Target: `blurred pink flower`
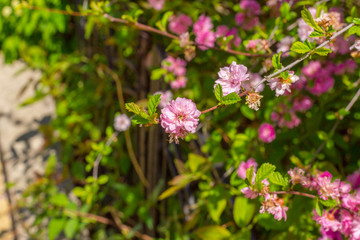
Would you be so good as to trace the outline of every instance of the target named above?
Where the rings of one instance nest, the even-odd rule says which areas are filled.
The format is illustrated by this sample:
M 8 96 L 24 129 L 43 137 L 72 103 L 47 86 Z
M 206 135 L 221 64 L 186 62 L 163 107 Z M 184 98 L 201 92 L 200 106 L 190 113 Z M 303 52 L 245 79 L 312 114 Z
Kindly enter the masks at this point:
M 341 223 L 337 220 L 335 218 L 334 214 L 326 212 L 326 210 L 323 210 L 323 212 L 322 216 L 320 216 L 316 213 L 315 209 L 313 212 L 314 216 L 313 218 L 317 223 L 321 225 L 322 228 L 326 231 L 330 230 L 334 232 L 337 232 L 341 227 Z
M 255 73 L 249 73 L 249 80 L 242 83 L 242 87 L 246 90 L 250 92 L 254 90 L 255 86 L 260 82 L 262 81 L 262 77 L 259 74 Z M 261 83 L 255 90 L 255 92 L 262 92 L 265 86 L 264 83 Z
M 261 124 L 258 130 L 260 140 L 266 143 L 269 143 L 273 141 L 276 137 L 275 131 L 273 126 L 272 125 L 268 123 Z
M 164 6 L 165 0 L 148 0 L 149 3 L 151 7 L 157 10 L 161 10 Z
M 176 90 L 181 88 L 185 88 L 187 81 L 187 77 L 183 76 L 178 76 L 176 79 L 170 82 L 170 86 L 171 88 Z
M 162 61 L 162 68 L 174 73 L 175 76 L 181 76 L 185 75 L 186 71 L 185 65 L 186 67 L 186 61 L 180 58 L 176 58 L 176 59 L 170 56 L 168 57 Z
M 249 187 L 244 187 L 246 188 L 242 188 L 241 191 L 245 196 L 247 198 L 253 199 L 257 197 L 260 194 L 255 190 L 253 190 Z
M 255 160 L 256 159 L 250 158 L 245 162 L 241 162 L 241 163 L 238 168 L 237 173 L 237 174 L 240 178 L 245 179 L 246 177 L 246 173 L 247 169 L 251 168 L 252 165 L 254 168 L 254 172 L 256 172 L 257 167 L 258 165 Z M 255 173 L 254 175 L 255 178 Z
M 165 91 L 158 91 L 153 94 L 154 95 L 161 94 L 161 100 L 159 104 L 160 109 L 161 108 L 164 108 L 172 99 L 173 95 L 171 91 L 167 90 L 167 91 L 163 92 Z
M 280 41 L 277 45 L 277 53 L 282 52 L 283 52 L 282 56 L 286 57 L 289 56 L 289 51 L 291 46 L 294 41 L 294 37 L 288 36 L 287 36 L 280 40 Z
M 309 110 L 312 106 L 312 102 L 310 97 L 306 96 L 302 97 L 299 97 L 295 99 L 293 105 L 292 109 L 295 111 L 305 112 L 305 111 Z
M 314 41 L 314 38 L 310 38 L 309 36 L 313 31 L 313 29 L 302 19 L 301 18 L 298 22 L 299 26 L 298 31 L 298 35 L 301 41 L 305 41 L 307 38 L 310 42 Z M 316 9 L 312 7 L 311 7 L 307 10 L 309 10 L 313 17 L 313 18 L 316 17 Z
M 179 16 L 171 16 L 169 20 L 169 28 L 171 32 L 181 35 L 180 34 L 187 32 L 189 26 L 192 25 L 192 21 L 190 17 L 184 14 L 180 14 Z
M 269 213 L 275 216 L 274 217 L 274 219 L 280 221 L 283 217 L 286 222 L 287 218 L 286 212 L 288 209 L 288 207 L 284 206 L 284 200 L 282 199 L 278 199 L 277 195 L 275 194 L 266 194 L 265 197 L 265 201 L 263 202 L 259 212 L 262 213 L 268 212 Z
M 197 127 L 201 113 L 197 108 L 194 102 L 189 99 L 183 98 L 178 97 L 177 99 L 169 102 L 166 107 L 161 110 L 160 121 L 161 119 L 161 125 L 165 130 L 166 133 L 169 133 L 170 138 L 170 142 L 175 141 L 175 143 L 179 143 L 179 138 L 183 139 L 188 133 L 196 133 Z
M 243 12 L 239 13 L 236 14 L 235 19 L 236 23 L 241 26 L 244 30 L 251 30 L 259 21 L 258 16 L 260 13 L 260 7 L 259 3 L 255 0 L 243 0 L 240 2 L 240 6 L 243 10 Z
M 130 120 L 126 114 L 123 114 L 115 116 L 114 121 L 114 129 L 119 132 L 121 132 L 125 131 L 129 129 L 131 125 L 131 121 Z
M 294 169 L 290 169 L 288 172 L 291 178 L 290 181 L 293 185 L 299 184 L 298 183 L 305 187 L 309 187 L 310 185 L 310 179 L 303 174 L 305 174 L 304 170 L 296 167 Z

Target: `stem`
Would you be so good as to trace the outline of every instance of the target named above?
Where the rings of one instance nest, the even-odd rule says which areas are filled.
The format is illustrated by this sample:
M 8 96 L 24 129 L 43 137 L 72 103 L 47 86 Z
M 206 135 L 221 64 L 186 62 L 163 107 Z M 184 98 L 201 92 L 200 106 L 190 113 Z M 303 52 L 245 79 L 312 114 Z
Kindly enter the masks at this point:
M 101 16 L 107 19 L 111 22 L 121 23 L 134 28 L 148 32 L 154 33 L 160 35 L 173 39 L 179 39 L 179 37 L 166 31 L 163 31 L 147 25 L 138 22 L 134 22 L 119 18 L 114 17 L 109 15 L 110 14 L 105 13 L 101 15 L 97 15 L 89 13 L 84 13 L 71 11 L 71 12 L 63 10 L 46 8 L 34 6 L 23 6 L 31 10 L 41 10 L 49 12 L 54 13 L 65 15 L 78 17 Z M 265 57 L 270 55 L 268 54 L 260 54 L 244 52 L 239 51 L 231 49 L 224 49 L 216 47 L 210 47 L 206 46 L 207 48 L 221 51 L 226 52 L 232 54 L 241 55 L 251 57 Z M 202 45 L 192 42 L 190 43 L 198 46 Z
M 288 70 L 299 63 L 306 59 L 311 55 L 313 51 L 309 52 L 305 55 L 299 59 L 277 71 L 274 73 L 264 77 L 254 88 L 255 89 L 257 89 L 257 87 L 269 79 L 270 79 L 278 75 L 283 72 Z M 318 49 L 321 48 L 325 46 L 334 39 L 349 29 L 353 26 L 354 26 L 354 23 L 351 23 L 341 30 L 337 32 L 330 38 L 326 41 L 321 44 L 317 47 L 314 49 Z
M 103 155 L 101 154 L 99 154 L 96 159 L 93 166 L 93 177 L 96 181 L 98 178 L 98 171 L 99 165 Z M 115 139 L 118 134 L 118 132 L 114 132 L 111 136 L 107 141 L 105 145 L 107 146 L 111 145 L 111 144 Z
M 296 191 L 275 191 L 273 192 L 269 192 L 272 194 L 287 194 L 298 195 L 314 199 L 318 198 L 314 195 L 310 194 Z
M 133 148 L 130 134 L 130 130 L 128 130 L 124 132 L 126 145 L 132 164 L 133 165 L 136 172 L 144 186 L 148 188 L 149 184 L 146 178 L 143 173 L 141 168 L 136 158 L 135 152 L 134 152 Z M 122 89 L 121 82 L 118 76 L 110 69 L 105 65 L 105 69 L 107 70 L 114 80 L 116 84 L 117 94 L 121 111 L 121 112 L 125 113 L 126 112 L 125 108 L 125 104 Z
M 214 110 L 224 105 L 217 105 L 215 106 L 214 106 L 208 109 L 202 111 L 201 114 L 203 114 Z M 248 93 L 248 91 L 245 91 L 240 94 L 239 95 L 240 98 Z

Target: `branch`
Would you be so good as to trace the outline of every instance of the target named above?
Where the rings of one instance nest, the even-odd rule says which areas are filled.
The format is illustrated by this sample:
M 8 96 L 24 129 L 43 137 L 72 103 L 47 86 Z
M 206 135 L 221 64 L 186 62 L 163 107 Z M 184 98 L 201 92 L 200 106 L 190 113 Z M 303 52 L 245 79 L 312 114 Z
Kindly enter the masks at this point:
M 269 192 L 272 194 L 287 194 L 298 195 L 314 199 L 318 198 L 314 195 L 310 194 L 296 191 L 275 191 L 273 192 Z
M 78 17 L 101 16 L 107 19 L 111 22 L 121 23 L 134 28 L 148 32 L 154 33 L 160 35 L 173 39 L 179 39 L 179 37 L 166 31 L 162 31 L 153 27 L 138 22 L 134 22 L 119 18 L 113 17 L 106 13 L 98 15 L 89 13 L 85 13 L 70 11 L 56 9 L 46 8 L 34 6 L 23 6 L 26 8 L 33 10 L 39 10 L 65 15 Z M 207 48 L 221 51 L 226 52 L 232 54 L 241 55 L 251 57 L 261 57 L 259 56 L 265 57 L 270 55 L 268 54 L 260 54 L 244 52 L 239 51 L 231 49 L 223 49 L 216 47 L 210 47 L 206 46 Z M 198 46 L 202 45 L 194 42 L 190 43 Z

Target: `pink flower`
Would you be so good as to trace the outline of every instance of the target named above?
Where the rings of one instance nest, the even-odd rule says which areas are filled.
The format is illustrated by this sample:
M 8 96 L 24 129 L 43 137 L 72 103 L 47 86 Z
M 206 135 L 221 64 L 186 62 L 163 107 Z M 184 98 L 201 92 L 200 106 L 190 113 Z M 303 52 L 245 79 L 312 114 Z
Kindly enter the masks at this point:
M 321 199 L 326 200 L 329 198 L 336 199 L 339 197 L 340 197 L 340 189 L 341 183 L 339 179 L 337 179 L 333 182 L 331 182 L 331 177 L 325 176 L 318 176 L 316 180 L 318 187 L 318 194 L 319 194 Z
M 360 205 L 360 198 L 359 194 L 343 194 L 341 199 L 342 205 L 343 207 L 355 212 L 358 212 Z
M 259 21 L 258 16 L 260 13 L 260 6 L 256 0 L 243 0 L 240 2 L 240 6 L 244 11 L 240 13 L 236 14 L 235 19 L 236 23 L 241 26 L 244 30 L 251 30 Z
M 282 199 L 278 199 L 277 195 L 275 194 L 266 194 L 265 196 L 265 200 L 266 201 L 262 202 L 262 205 L 260 209 L 260 213 L 264 213 L 267 212 L 275 216 L 274 217 L 274 218 L 279 221 L 280 221 L 283 217 L 286 222 L 287 218 L 286 212 L 288 209 L 288 207 L 284 206 L 284 200 Z
M 169 91 L 162 92 L 164 91 L 159 91 L 154 93 L 153 95 L 161 94 L 161 102 L 160 100 L 159 106 L 160 108 L 164 108 L 172 99 L 173 95 L 171 92 L 172 91 L 167 90 Z
M 316 213 L 315 209 L 313 212 L 314 216 L 313 218 L 317 223 L 321 225 L 322 228 L 327 231 L 330 230 L 334 232 L 337 232 L 341 227 L 341 223 L 337 220 L 336 220 L 334 215 L 333 213 L 329 213 L 324 210 L 322 216 L 320 216 Z
M 229 42 L 227 46 L 229 48 L 231 47 L 231 43 L 232 44 L 237 47 L 239 46 L 241 42 L 241 38 L 237 35 L 237 30 L 236 28 L 232 28 L 230 31 L 226 25 L 221 25 L 219 26 L 218 26 L 215 33 L 217 39 L 218 38 L 232 36 L 234 36 L 235 37 L 231 40 Z
M 289 51 L 291 46 L 294 41 L 294 37 L 287 36 L 282 39 L 281 40 L 277 45 L 278 49 L 277 48 L 277 53 L 282 52 L 283 52 L 282 56 L 286 57 L 289 56 Z
M 162 68 L 174 73 L 175 76 L 181 76 L 185 75 L 186 71 L 185 65 L 186 67 L 186 61 L 180 58 L 176 58 L 176 59 L 170 56 L 168 57 L 162 61 Z
M 257 197 L 260 194 L 255 190 L 253 191 L 250 187 L 246 187 L 242 189 L 241 190 L 241 191 L 245 196 L 247 198 L 253 199 Z
M 351 234 L 353 218 L 351 213 L 349 211 L 341 209 L 343 210 L 340 211 L 341 233 L 345 235 L 345 236 L 349 236 Z
M 179 16 L 171 16 L 169 22 L 170 20 L 169 27 L 170 31 L 176 34 L 181 34 L 187 32 L 189 26 L 192 25 L 192 21 L 191 18 L 184 14 L 180 14 Z
M 352 224 L 351 234 L 349 239 L 352 240 L 359 240 L 360 238 L 360 218 L 357 216 L 355 216 L 353 221 Z
M 256 73 L 249 73 L 249 81 L 245 81 L 242 83 L 242 87 L 246 90 L 250 92 L 254 90 L 255 86 L 260 82 L 262 81 L 262 79 L 260 75 Z M 265 86 L 262 82 L 255 90 L 255 92 L 262 92 Z
M 238 168 L 237 173 L 238 176 L 243 179 L 246 179 L 246 173 L 247 169 L 251 168 L 252 165 L 254 167 L 254 171 L 255 173 L 258 165 L 255 160 L 256 159 L 250 158 L 245 162 L 241 162 L 241 163 Z
M 247 81 L 250 75 L 246 73 L 248 68 L 243 65 L 238 65 L 234 60 L 231 65 L 228 67 L 220 68 L 220 70 L 218 73 L 219 79 L 215 81 L 214 89 L 218 83 L 222 86 L 223 95 L 225 96 L 233 92 L 238 93 L 240 92 L 241 88 L 240 88 L 243 81 Z
M 299 97 L 295 99 L 293 105 L 292 109 L 295 111 L 299 111 L 304 112 L 308 110 L 312 107 L 312 102 L 310 98 L 311 97 L 305 96 L 303 97 Z
M 198 45 L 199 49 L 204 50 L 214 47 L 216 39 L 215 34 L 214 32 L 210 31 L 204 31 L 206 32 L 201 32 L 197 34 L 196 35 L 195 41 Z
M 175 100 L 173 100 L 168 103 L 165 108 L 162 109 L 160 117 L 162 127 L 165 128 L 165 132 L 169 134 L 171 143 L 174 139 L 176 144 L 179 142 L 179 138 L 183 139 L 188 133 L 195 133 L 199 121 L 199 117 L 201 113 L 196 107 L 195 103 L 194 103 L 189 99 L 179 97 Z
M 180 34 L 179 39 L 179 43 L 180 47 L 184 48 L 185 47 L 190 44 L 189 32 L 185 32 L 185 33 Z M 185 59 L 187 59 L 186 56 Z
M 185 88 L 187 81 L 187 77 L 183 76 L 178 76 L 176 79 L 170 82 L 170 87 L 175 90 L 182 88 Z
M 291 87 L 291 84 L 296 82 L 299 78 L 298 76 L 294 75 L 294 72 L 289 72 L 289 77 L 286 79 L 281 78 L 283 77 L 276 77 L 269 80 L 268 79 L 269 84 L 267 85 L 269 85 L 271 89 L 276 91 L 276 96 L 283 95 L 287 90 L 287 92 L 291 92 L 290 85 Z
M 321 64 L 320 61 L 310 61 L 307 65 L 302 68 L 302 73 L 306 75 L 308 77 L 314 77 L 318 72 L 321 68 Z
M 151 7 L 157 10 L 161 10 L 164 6 L 165 0 L 148 0 L 149 3 Z
M 127 115 L 126 114 L 123 114 L 115 116 L 114 121 L 114 129 L 119 132 L 122 132 L 128 130 L 131 124 L 131 122 Z
M 323 75 L 318 77 L 314 80 L 314 84 L 312 88 L 308 87 L 307 88 L 308 91 L 313 94 L 318 96 L 324 93 L 329 91 L 333 86 L 334 84 L 334 78 L 328 75 Z
M 269 143 L 273 141 L 276 137 L 275 131 L 272 125 L 268 123 L 265 123 L 260 126 L 258 131 L 259 133 L 259 139 L 264 142 L 267 143 Z
M 213 25 L 210 17 L 204 16 L 206 15 L 201 15 L 198 20 L 197 20 L 193 26 L 193 31 L 195 35 L 198 35 L 199 33 L 206 32 L 210 31 L 213 27 Z
M 360 185 L 360 170 L 357 171 L 352 174 L 348 176 L 346 180 L 351 184 L 354 189 L 357 189 Z
M 309 187 L 310 183 L 310 179 L 308 177 L 304 176 L 304 170 L 296 167 L 294 169 L 290 169 L 288 172 L 291 178 L 290 181 L 293 185 L 300 183 L 301 185 L 305 187 Z

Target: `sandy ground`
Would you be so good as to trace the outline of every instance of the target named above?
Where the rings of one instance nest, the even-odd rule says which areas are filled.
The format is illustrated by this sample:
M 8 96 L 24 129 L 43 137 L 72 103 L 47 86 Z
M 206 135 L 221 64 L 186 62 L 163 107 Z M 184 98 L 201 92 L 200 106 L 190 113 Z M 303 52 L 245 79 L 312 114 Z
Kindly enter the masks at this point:
M 16 62 L 10 65 L 5 65 L 0 57 L 0 148 L 2 160 L 1 169 L 0 186 L 0 239 L 4 240 L 11 239 L 29 239 L 26 234 L 19 220 L 18 212 L 11 210 L 6 192 L 5 177 L 6 176 L 8 184 L 13 186 L 9 189 L 12 205 L 21 197 L 21 193 L 37 174 L 42 174 L 44 171 L 46 157 L 49 153 L 43 151 L 44 138 L 37 130 L 40 124 L 49 122 L 54 112 L 55 106 L 51 98 L 47 97 L 36 103 L 25 107 L 18 107 L 22 102 L 32 96 L 33 96 L 37 80 L 41 77 L 40 73 L 29 69 L 19 72 L 21 70 L 25 69 L 25 65 L 20 62 Z M 12 226 L 11 215 L 15 218 L 15 227 Z M 5 175 L 3 169 L 7 170 Z

